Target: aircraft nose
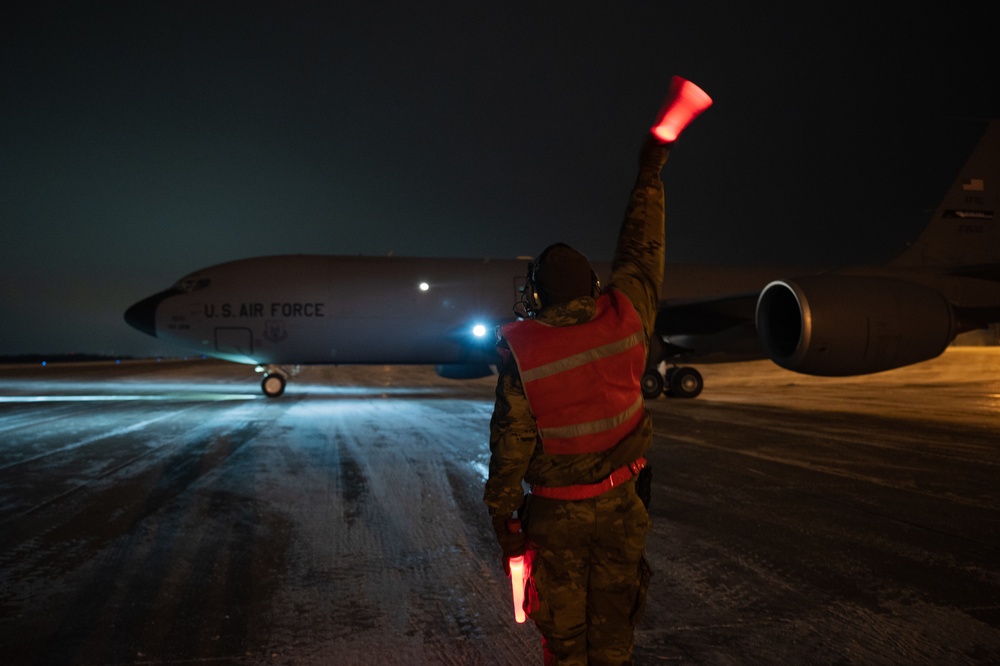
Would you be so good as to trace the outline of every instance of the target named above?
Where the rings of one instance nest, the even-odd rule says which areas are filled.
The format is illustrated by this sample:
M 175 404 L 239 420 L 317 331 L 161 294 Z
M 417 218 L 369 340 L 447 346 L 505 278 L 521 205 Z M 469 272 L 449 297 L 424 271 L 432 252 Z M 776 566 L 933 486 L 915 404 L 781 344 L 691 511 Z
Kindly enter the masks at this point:
M 134 328 L 153 337 L 157 336 L 155 323 L 156 311 L 159 304 L 167 297 L 177 292 L 168 290 L 146 298 L 129 307 L 124 314 L 124 318 L 127 323 Z

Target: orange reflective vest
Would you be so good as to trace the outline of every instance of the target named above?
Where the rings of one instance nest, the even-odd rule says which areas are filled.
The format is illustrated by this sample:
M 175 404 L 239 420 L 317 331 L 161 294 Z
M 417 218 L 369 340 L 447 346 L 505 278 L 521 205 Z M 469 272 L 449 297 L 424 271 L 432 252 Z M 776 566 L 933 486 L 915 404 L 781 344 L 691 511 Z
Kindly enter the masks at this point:
M 645 365 L 646 350 L 643 326 L 632 304 L 624 294 L 613 289 L 597 297 L 597 312 L 594 318 L 582 324 L 557 327 L 534 320 L 515 321 L 500 327 L 500 334 L 508 343 L 518 367 L 527 400 L 537 424 L 546 454 L 592 453 L 610 449 L 638 425 L 644 413 L 640 381 Z

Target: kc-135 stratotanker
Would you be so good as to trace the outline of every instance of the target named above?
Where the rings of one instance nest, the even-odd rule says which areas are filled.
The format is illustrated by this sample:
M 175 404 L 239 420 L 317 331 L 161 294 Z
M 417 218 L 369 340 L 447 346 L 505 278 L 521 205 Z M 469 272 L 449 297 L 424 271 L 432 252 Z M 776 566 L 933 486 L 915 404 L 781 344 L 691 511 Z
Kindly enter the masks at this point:
M 958 334 L 1000 322 L 1000 232 L 996 218 L 1000 202 L 1000 120 L 992 120 L 917 240 L 893 260 L 882 266 L 846 267 L 819 272 L 788 268 L 734 268 L 667 264 L 660 307 L 642 385 L 645 396 L 695 397 L 702 391 L 702 375 L 687 363 L 769 359 L 788 370 L 820 376 L 864 375 L 922 362 L 939 356 Z M 168 289 L 140 301 L 126 310 L 125 320 L 136 329 L 196 353 L 255 366 L 265 373 L 261 388 L 269 397 L 283 394 L 290 367 L 309 364 L 432 364 L 443 377 L 465 379 L 490 375 L 496 362 L 494 328 L 515 316 L 511 306 L 521 300 L 527 260 L 287 255 L 242 259 L 194 271 Z M 608 275 L 608 264 L 593 264 L 599 275 Z

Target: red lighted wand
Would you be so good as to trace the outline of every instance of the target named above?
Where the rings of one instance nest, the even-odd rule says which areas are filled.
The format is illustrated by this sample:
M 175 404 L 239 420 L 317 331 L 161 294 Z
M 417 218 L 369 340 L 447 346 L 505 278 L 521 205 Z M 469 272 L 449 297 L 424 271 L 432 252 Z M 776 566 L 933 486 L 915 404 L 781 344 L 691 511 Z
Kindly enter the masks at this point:
M 523 554 L 510 558 L 509 563 L 511 574 L 511 580 L 513 603 L 515 619 L 516 623 L 525 623 L 526 617 L 523 606 L 524 602 L 525 572 L 524 559 Z
M 524 608 L 524 592 L 526 580 L 526 571 L 524 554 L 511 557 L 508 561 L 511 581 L 515 621 L 519 623 L 524 623 L 526 619 Z M 521 532 L 521 521 L 514 516 L 505 521 L 508 532 L 515 534 Z
M 678 76 L 674 76 L 671 81 L 670 89 L 659 111 L 656 122 L 650 130 L 658 140 L 665 144 L 674 142 L 686 126 L 705 110 L 712 105 L 712 98 L 695 84 Z

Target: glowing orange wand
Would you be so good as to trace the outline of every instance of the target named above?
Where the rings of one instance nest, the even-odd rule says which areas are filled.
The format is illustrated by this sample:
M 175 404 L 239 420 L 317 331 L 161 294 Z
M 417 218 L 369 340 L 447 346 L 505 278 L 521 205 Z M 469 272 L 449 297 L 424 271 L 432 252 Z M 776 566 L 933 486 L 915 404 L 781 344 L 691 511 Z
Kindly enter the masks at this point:
M 523 606 L 524 602 L 525 570 L 523 555 L 519 555 L 509 559 L 513 602 L 516 623 L 524 623 L 526 618 Z
M 511 582 L 515 619 L 516 623 L 524 623 L 526 619 L 524 608 L 524 592 L 526 575 L 524 554 L 511 556 L 507 561 Z M 512 534 L 519 534 L 522 530 L 521 520 L 516 515 L 506 520 L 507 531 Z
M 669 91 L 663 103 L 651 132 L 663 143 L 670 143 L 676 140 L 687 125 L 712 104 L 712 98 L 695 84 L 678 76 L 673 76 Z

